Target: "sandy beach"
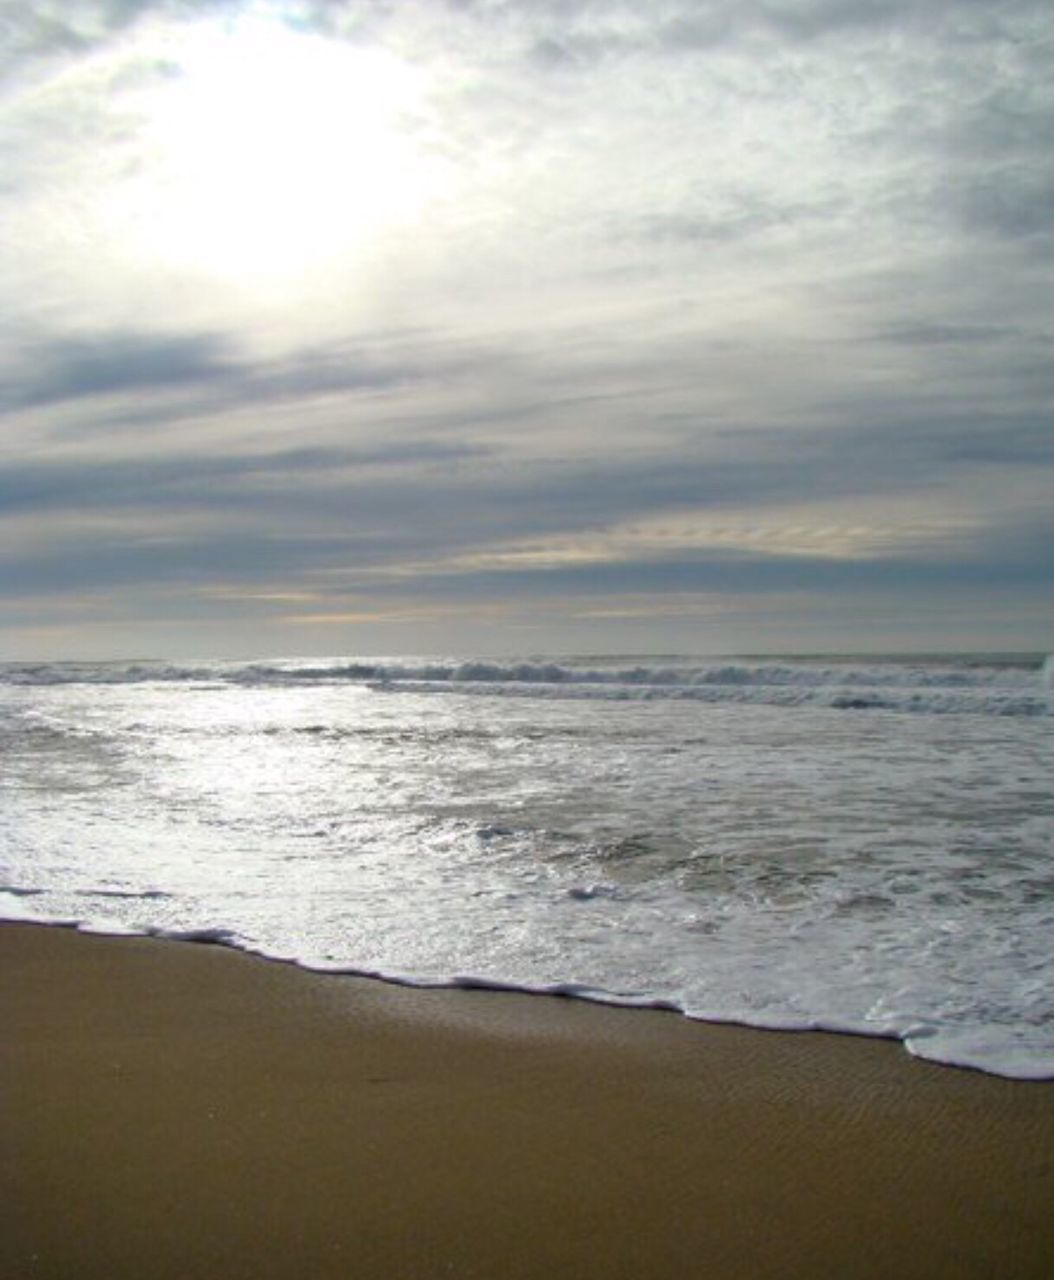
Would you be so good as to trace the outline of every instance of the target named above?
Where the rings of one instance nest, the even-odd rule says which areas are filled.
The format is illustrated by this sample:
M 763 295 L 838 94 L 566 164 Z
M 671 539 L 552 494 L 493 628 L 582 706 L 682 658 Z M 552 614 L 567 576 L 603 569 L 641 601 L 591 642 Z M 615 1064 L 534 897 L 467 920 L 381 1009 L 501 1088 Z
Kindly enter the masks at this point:
M 192 1277 L 384 1277 L 745 1277 L 1050 1277 L 1054 1269 L 1054 1089 L 920 1063 L 894 1044 L 814 1033 L 790 1035 L 702 1025 L 671 1014 L 611 1009 L 560 999 L 479 992 L 410 990 L 372 981 L 312 974 L 211 946 L 86 936 L 67 930 L 5 925 L 0 931 L 5 1052 L 2 1272 L 6 1277 L 161 1280 Z

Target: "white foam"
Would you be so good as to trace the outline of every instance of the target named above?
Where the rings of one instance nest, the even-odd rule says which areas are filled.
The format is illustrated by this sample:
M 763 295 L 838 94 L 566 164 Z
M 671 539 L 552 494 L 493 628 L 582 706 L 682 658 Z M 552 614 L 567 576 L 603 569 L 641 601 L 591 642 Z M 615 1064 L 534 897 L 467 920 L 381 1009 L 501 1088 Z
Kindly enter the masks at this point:
M 148 931 L 126 923 L 122 921 L 95 917 L 90 919 L 76 922 L 77 932 L 96 935 L 121 937 L 126 936 L 141 936 Z

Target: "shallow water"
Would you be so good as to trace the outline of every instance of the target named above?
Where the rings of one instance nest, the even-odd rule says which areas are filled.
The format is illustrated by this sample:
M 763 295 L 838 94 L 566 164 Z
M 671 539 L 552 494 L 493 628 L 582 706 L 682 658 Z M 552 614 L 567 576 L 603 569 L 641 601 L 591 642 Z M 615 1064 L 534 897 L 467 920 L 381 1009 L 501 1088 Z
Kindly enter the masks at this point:
M 1042 658 L 1021 656 L 858 660 L 545 659 L 514 663 L 372 659 L 259 663 L 15 665 L 0 668 L 0 847 L 5 865 L 0 915 L 79 923 L 88 928 L 207 938 L 299 962 L 426 983 L 468 982 L 556 990 L 627 1003 L 670 1004 L 696 1017 L 792 1028 L 820 1027 L 899 1037 L 917 1055 L 1012 1076 L 1054 1076 L 1054 727 Z

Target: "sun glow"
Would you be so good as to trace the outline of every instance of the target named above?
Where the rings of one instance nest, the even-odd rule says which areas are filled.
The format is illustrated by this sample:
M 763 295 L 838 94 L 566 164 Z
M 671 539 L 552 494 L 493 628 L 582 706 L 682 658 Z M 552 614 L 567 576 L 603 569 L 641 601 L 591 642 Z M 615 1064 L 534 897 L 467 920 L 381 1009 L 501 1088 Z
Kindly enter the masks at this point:
M 142 250 L 169 263 L 237 281 L 281 279 L 322 268 L 350 254 L 362 253 L 378 236 L 415 220 L 443 187 L 439 158 L 429 156 L 421 141 L 425 115 L 421 80 L 413 68 L 390 54 L 300 32 L 273 21 L 252 18 L 227 27 L 203 23 L 189 30 L 168 54 L 173 73 L 145 102 L 145 163 L 122 214 L 132 220 Z

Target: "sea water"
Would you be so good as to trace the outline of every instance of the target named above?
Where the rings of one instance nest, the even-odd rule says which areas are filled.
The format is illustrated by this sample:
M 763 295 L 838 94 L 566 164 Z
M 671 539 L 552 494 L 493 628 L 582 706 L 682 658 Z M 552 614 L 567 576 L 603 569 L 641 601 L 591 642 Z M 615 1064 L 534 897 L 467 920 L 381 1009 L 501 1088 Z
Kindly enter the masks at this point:
M 7 664 L 0 667 L 0 917 L 79 925 L 82 929 L 215 941 L 308 966 L 422 984 L 508 987 L 680 1010 L 691 1017 L 786 1029 L 820 1028 L 898 1038 L 917 1056 L 1024 1079 L 1054 1076 L 1054 744 L 1049 660 L 1025 654 L 870 658 L 536 658 L 513 662 L 451 659 L 288 660 L 265 662 Z

